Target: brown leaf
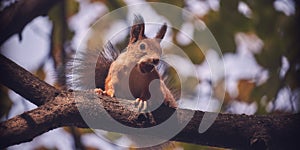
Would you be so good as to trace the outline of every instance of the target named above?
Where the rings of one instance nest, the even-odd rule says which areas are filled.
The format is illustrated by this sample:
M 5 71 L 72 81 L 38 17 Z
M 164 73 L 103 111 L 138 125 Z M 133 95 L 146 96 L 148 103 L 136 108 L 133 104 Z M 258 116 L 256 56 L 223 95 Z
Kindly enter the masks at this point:
M 241 79 L 243 80 L 239 80 L 238 87 L 239 94 L 237 94 L 239 95 L 235 98 L 239 101 L 250 103 L 253 101 L 250 99 L 251 91 L 252 93 L 254 86 L 255 88 L 255 83 L 253 81 L 246 79 Z

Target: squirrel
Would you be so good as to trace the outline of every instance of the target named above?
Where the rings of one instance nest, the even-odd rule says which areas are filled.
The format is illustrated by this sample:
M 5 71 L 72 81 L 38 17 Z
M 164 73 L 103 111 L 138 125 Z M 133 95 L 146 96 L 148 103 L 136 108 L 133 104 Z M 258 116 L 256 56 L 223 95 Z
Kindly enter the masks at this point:
M 75 54 L 78 56 L 73 59 L 67 68 L 72 69 L 66 72 L 73 73 L 66 77 L 72 81 L 70 86 L 74 89 L 93 89 L 98 94 L 103 94 L 114 97 L 129 99 L 135 99 L 134 103 L 138 108 L 139 112 L 148 112 L 148 100 L 151 101 L 153 97 L 157 97 L 159 94 L 165 105 L 175 109 L 178 107 L 176 100 L 178 100 L 180 95 L 180 90 L 171 86 L 172 77 L 165 74 L 168 66 L 162 59 L 161 61 L 162 50 L 160 43 L 166 34 L 167 28 L 166 23 L 161 26 L 154 38 L 148 38 L 145 34 L 145 25 L 143 17 L 139 15 L 135 15 L 134 21 L 130 29 L 130 36 L 128 45 L 122 53 L 118 50 L 114 48 L 113 44 L 109 40 L 100 52 L 90 51 Z M 161 148 L 165 146 L 172 145 L 168 142 L 157 146 L 153 149 Z M 153 88 L 156 92 L 152 93 L 150 87 L 153 82 L 155 82 L 157 86 Z M 133 137 L 129 137 L 134 141 L 143 137 Z M 150 95 L 152 94 L 158 94 L 156 95 Z M 154 101 L 157 98 L 153 98 Z
M 160 43 L 165 35 L 168 26 L 165 24 L 161 27 L 154 38 L 149 38 L 144 34 L 145 28 L 144 18 L 136 15 L 134 19 L 134 23 L 130 30 L 130 39 L 125 51 L 122 53 L 116 52 L 110 42 L 106 46 L 104 52 L 99 56 L 95 72 L 95 77 L 96 85 L 101 85 L 94 91 L 99 94 L 105 94 L 112 97 L 126 98 L 127 99 L 132 98 L 136 99 L 134 104 L 138 107 L 139 112 L 143 112 L 147 111 L 147 100 L 149 100 L 151 96 L 149 89 L 149 86 L 151 82 L 157 79 L 159 82 L 159 92 L 153 94 L 162 94 L 165 106 L 166 105 L 173 108 L 177 108 L 177 104 L 173 95 L 165 83 L 157 68 L 157 67 L 160 62 L 160 58 L 162 53 L 162 49 Z M 107 55 L 111 55 L 112 60 L 106 59 Z M 103 80 L 104 82 L 104 90 L 102 90 L 103 86 Z M 103 76 L 106 76 L 104 81 Z

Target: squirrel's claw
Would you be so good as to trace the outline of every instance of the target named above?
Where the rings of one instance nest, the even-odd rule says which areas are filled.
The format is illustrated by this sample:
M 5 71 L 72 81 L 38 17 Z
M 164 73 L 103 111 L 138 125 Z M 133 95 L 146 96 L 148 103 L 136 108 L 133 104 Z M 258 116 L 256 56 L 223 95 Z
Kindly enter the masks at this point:
M 138 111 L 139 113 L 143 113 L 148 112 L 148 108 L 147 104 L 148 106 L 147 101 L 143 100 L 139 98 L 137 98 L 134 102 L 135 107 L 138 107 Z
M 148 107 L 148 102 L 145 100 L 140 99 L 142 98 L 138 98 L 133 102 L 136 108 L 137 107 L 138 107 L 138 111 L 140 114 L 138 115 L 142 115 L 150 121 L 150 123 L 154 125 L 155 123 L 156 125 L 156 123 L 153 116 Z

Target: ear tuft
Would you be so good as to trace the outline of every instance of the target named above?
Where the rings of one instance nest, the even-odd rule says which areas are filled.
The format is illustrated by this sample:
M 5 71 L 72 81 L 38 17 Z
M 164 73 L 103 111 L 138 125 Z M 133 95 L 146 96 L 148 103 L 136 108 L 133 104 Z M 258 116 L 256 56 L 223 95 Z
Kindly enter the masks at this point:
M 134 18 L 133 23 L 134 25 L 139 24 L 144 24 L 144 21 L 143 17 L 139 14 L 134 14 Z
M 129 42 L 132 43 L 134 43 L 139 40 L 145 39 L 147 37 L 144 34 L 145 26 L 143 17 L 140 15 L 134 15 L 134 17 L 133 26 L 131 27 L 130 34 L 130 38 Z
M 164 24 L 157 33 L 155 37 L 157 39 L 161 41 L 164 37 L 167 29 L 167 26 L 165 22 Z

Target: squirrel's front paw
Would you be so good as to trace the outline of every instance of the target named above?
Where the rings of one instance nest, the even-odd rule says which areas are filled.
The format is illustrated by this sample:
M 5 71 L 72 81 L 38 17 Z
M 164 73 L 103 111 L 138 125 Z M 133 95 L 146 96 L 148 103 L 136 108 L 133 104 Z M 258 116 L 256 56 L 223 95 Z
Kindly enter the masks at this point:
M 148 109 L 147 105 L 148 105 L 146 100 L 142 100 L 141 98 L 137 98 L 134 102 L 135 107 L 138 107 L 138 112 L 140 113 L 144 113 L 148 111 Z
M 148 120 L 150 124 L 155 125 L 156 123 L 156 122 L 153 116 L 148 107 L 148 103 L 147 101 L 140 98 L 137 98 L 134 102 L 135 107 L 138 107 L 138 112 L 140 113 L 138 117 L 139 119 L 142 118 L 140 117 L 145 118 L 141 120 L 147 119 Z
M 111 90 L 105 91 L 100 88 L 96 88 L 95 90 L 94 88 L 94 92 L 97 94 L 102 95 L 106 95 L 112 97 L 114 97 L 114 93 L 113 90 Z
M 101 88 L 98 88 L 94 89 L 94 91 L 95 93 L 100 95 L 104 94 L 104 92 Z

